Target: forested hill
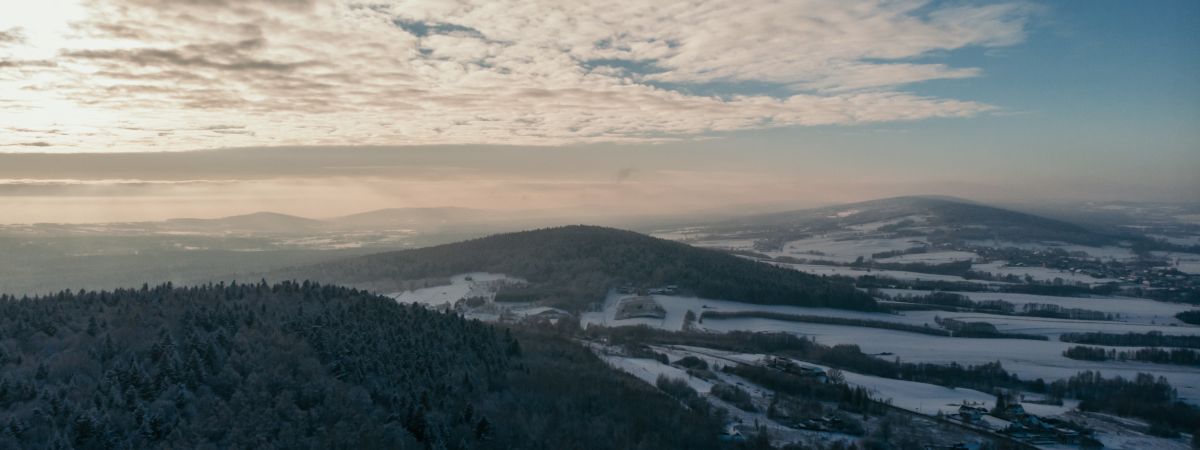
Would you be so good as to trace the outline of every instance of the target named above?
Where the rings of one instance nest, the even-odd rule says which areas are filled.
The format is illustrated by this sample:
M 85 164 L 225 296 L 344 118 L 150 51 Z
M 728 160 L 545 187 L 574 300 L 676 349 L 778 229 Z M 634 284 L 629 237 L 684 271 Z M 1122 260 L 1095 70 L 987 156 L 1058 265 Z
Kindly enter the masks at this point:
M 705 227 L 709 232 L 722 233 L 738 232 L 761 235 L 796 233 L 820 233 L 862 225 L 887 223 L 895 232 L 903 230 L 914 235 L 932 234 L 941 238 L 962 240 L 983 239 L 1004 240 L 1016 242 L 1032 241 L 1056 241 L 1087 245 L 1111 244 L 1119 240 L 1115 230 L 1098 229 L 1018 211 L 991 206 L 951 197 L 929 196 L 904 196 L 811 209 L 756 215 L 715 224 Z
M 109 292 L 66 293 L 29 300 L 0 296 L 0 449 L 269 448 L 385 448 L 389 449 L 714 448 L 720 426 L 714 419 L 694 413 L 630 376 L 614 372 L 584 348 L 561 339 L 542 335 L 534 338 L 354 290 L 306 283 L 219 285 L 185 288 L 165 286 Z
M 466 272 L 484 271 L 520 277 L 532 283 L 525 293 L 527 299 L 542 300 L 568 308 L 602 300 L 607 290 L 620 286 L 650 287 L 673 285 L 700 297 L 764 304 L 784 304 L 855 309 L 873 309 L 875 304 L 872 298 L 849 285 L 708 249 L 704 249 L 623 230 L 591 226 L 568 226 L 498 235 L 445 245 L 364 256 L 290 269 L 270 274 L 274 279 L 313 279 L 385 290 L 395 281 L 443 277 Z

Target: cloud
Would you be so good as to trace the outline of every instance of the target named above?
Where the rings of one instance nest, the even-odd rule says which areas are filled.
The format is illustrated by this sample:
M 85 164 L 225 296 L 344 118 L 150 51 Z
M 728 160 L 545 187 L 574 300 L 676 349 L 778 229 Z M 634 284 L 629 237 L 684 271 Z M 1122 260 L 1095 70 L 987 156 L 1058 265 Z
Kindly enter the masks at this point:
M 25 37 L 21 27 L 14 27 L 12 28 L 0 30 L 0 47 L 8 45 L 24 43 Z
M 10 143 L 0 144 L 0 146 L 15 147 L 51 147 L 53 144 L 43 141 L 33 141 L 31 142 L 24 142 Z
M 54 61 L 42 60 L 29 60 L 7 59 L 0 59 L 0 69 L 9 68 L 23 68 L 46 67 L 54 67 L 55 65 Z
M 222 71 L 247 71 L 288 72 L 306 64 L 305 62 L 282 62 L 250 58 L 243 54 L 246 50 L 262 45 L 261 40 L 249 40 L 231 44 L 222 43 L 199 46 L 190 46 L 177 50 L 149 49 L 115 50 L 87 50 L 62 52 L 61 56 L 70 59 L 86 59 L 109 60 L 117 64 L 161 68 L 175 67 L 216 69 Z
M 979 69 L 936 62 L 940 55 L 963 48 L 1008 46 L 1023 41 L 1031 9 L 1023 4 L 945 6 L 924 1 L 847 2 L 831 0 L 784 2 L 765 0 L 631 1 L 619 5 L 577 1 L 471 1 L 226 0 L 92 0 L 52 66 L 22 66 L 23 75 L 6 77 L 0 66 L 0 92 L 22 92 L 14 105 L 0 107 L 0 121 L 22 127 L 101 130 L 77 144 L 97 150 L 176 150 L 250 145 L 343 144 L 395 145 L 465 143 L 553 145 L 595 142 L 648 142 L 698 138 L 713 133 L 776 127 L 853 124 L 972 116 L 995 110 L 993 106 L 968 100 L 922 96 L 903 90 L 908 83 L 979 76 Z M 237 132 L 209 133 L 202 137 L 182 131 L 232 122 L 245 126 Z M 71 116 L 18 113 L 50 104 L 80 109 Z M 145 131 L 107 132 L 117 122 L 141 124 Z M 769 92 L 746 91 L 745 86 L 769 86 Z

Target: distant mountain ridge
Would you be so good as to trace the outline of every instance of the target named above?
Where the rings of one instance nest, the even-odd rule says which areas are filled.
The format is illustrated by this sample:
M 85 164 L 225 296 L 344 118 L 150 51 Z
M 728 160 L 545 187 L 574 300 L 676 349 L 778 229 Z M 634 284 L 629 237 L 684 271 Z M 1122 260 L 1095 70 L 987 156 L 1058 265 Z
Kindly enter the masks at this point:
M 1023 240 L 1029 239 L 1058 241 L 1081 244 L 1101 244 L 1113 242 L 1113 236 L 1105 232 L 1073 223 L 946 196 L 903 196 L 810 209 L 755 215 L 703 227 L 708 231 L 719 232 L 743 231 L 752 234 L 818 232 L 837 230 L 860 225 L 904 220 L 923 221 L 922 225 L 943 228 L 945 232 L 964 238 Z
M 374 231 L 400 227 L 417 229 L 472 226 L 500 221 L 507 216 L 498 216 L 495 212 L 466 208 L 388 208 L 322 219 L 317 219 L 268 211 L 264 211 L 216 218 L 172 218 L 160 221 L 119 223 L 124 230 L 141 228 L 164 231 L 188 231 L 218 233 L 238 232 L 287 234 L 325 231 L 368 230 Z M 69 230 L 73 225 L 65 225 Z
M 452 225 L 467 222 L 478 222 L 491 220 L 496 217 L 496 213 L 477 209 L 452 207 L 440 207 L 436 208 L 387 208 L 342 216 L 326 220 L 327 222 L 343 227 L 383 227 L 429 225 Z
M 163 223 L 179 227 L 213 229 L 223 229 L 233 231 L 266 231 L 289 230 L 297 231 L 315 229 L 327 223 L 319 220 L 272 212 L 256 212 L 248 214 L 231 216 L 213 219 L 182 218 L 168 219 Z

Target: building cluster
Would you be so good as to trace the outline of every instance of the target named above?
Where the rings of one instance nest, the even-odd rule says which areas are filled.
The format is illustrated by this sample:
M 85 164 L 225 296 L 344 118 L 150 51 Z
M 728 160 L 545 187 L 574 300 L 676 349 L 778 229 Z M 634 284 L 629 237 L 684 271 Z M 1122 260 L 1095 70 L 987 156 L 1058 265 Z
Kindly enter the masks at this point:
M 982 406 L 965 403 L 959 407 L 957 416 L 962 422 L 971 425 L 994 430 L 1008 435 L 1015 439 L 1035 445 L 1049 445 L 1062 444 L 1077 445 L 1093 441 L 1091 430 L 1075 423 L 1059 419 L 1042 417 L 1027 412 L 1019 402 L 1001 402 L 996 408 L 990 411 Z

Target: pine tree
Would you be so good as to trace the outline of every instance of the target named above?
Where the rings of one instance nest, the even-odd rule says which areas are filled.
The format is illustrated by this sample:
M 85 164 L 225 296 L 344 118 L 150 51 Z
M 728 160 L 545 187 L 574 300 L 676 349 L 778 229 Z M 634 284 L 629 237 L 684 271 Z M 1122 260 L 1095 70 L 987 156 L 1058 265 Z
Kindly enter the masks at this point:
M 492 435 L 492 425 L 490 421 L 485 417 L 481 417 L 475 427 L 474 433 L 476 438 L 480 440 L 485 440 L 489 439 Z

